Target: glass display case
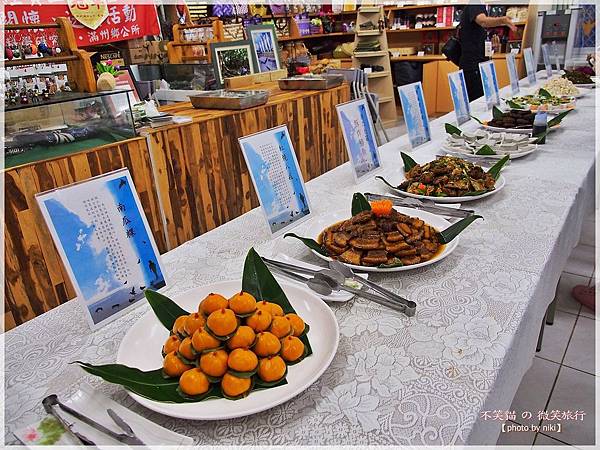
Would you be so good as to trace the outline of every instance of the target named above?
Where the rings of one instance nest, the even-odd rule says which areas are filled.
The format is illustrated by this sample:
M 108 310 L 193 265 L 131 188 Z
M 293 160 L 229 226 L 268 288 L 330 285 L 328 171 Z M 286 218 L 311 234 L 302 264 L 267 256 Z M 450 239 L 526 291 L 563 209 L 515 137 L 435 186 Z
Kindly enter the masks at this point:
M 39 98 L 26 104 L 9 104 L 5 106 L 5 167 L 9 168 L 29 163 L 61 156 L 135 137 L 136 134 L 129 97 L 129 89 L 90 93 L 60 92 L 45 100 Z

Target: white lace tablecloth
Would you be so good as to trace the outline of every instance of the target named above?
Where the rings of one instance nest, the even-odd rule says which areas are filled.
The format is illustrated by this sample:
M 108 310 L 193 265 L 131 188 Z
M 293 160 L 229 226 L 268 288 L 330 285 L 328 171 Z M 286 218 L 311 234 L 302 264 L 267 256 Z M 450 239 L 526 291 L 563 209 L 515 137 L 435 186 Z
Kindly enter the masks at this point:
M 481 420 L 481 410 L 508 410 L 521 378 L 530 365 L 543 314 L 551 300 L 566 258 L 579 239 L 582 217 L 594 200 L 595 137 L 594 128 L 594 94 L 578 101 L 580 106 L 536 153 L 514 161 L 505 169 L 506 187 L 493 196 L 467 204 L 486 218 L 475 222 L 461 236 L 456 252 L 437 264 L 406 272 L 373 275 L 373 280 L 417 302 L 417 313 L 412 319 L 360 299 L 331 306 L 340 324 L 341 336 L 337 355 L 322 377 L 301 395 L 264 413 L 229 421 L 197 422 L 171 418 L 146 410 L 131 400 L 123 388 L 103 382 L 68 363 L 77 360 L 99 363 L 113 362 L 121 339 L 130 325 L 150 308 L 145 305 L 92 334 L 76 302 L 69 302 L 6 333 L 6 442 L 16 442 L 11 432 L 42 417 L 41 399 L 50 392 L 69 397 L 84 379 L 119 402 L 167 428 L 194 437 L 196 444 L 303 444 L 374 445 L 397 444 L 496 444 L 501 422 Z M 317 261 L 297 240 L 270 239 L 259 210 L 254 210 L 164 255 L 164 263 L 171 281 L 166 294 L 175 295 L 202 284 L 240 277 L 244 258 L 251 244 L 263 255 L 281 252 L 310 261 Z M 387 192 L 381 183 L 372 179 L 356 187 L 347 163 L 308 183 L 308 191 L 316 215 L 338 207 L 349 209 L 353 192 Z M 402 164 L 398 151 L 407 149 L 406 135 L 382 147 L 386 179 L 401 180 Z M 439 147 L 431 144 L 411 153 L 419 163 L 433 159 Z M 443 139 L 443 123 L 455 120 L 452 114 L 431 123 L 435 139 Z M 481 99 L 473 104 L 475 115 L 483 116 Z M 302 235 L 303 223 L 296 231 Z

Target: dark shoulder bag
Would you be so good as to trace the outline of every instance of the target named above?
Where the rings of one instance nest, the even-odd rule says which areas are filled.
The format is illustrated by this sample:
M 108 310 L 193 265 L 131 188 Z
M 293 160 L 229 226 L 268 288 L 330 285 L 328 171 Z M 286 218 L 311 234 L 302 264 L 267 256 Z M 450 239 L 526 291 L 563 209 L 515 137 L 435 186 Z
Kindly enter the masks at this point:
M 456 36 L 451 36 L 441 49 L 441 53 L 446 56 L 446 58 L 452 62 L 459 67 L 459 62 L 461 57 L 462 51 L 461 44 L 459 38 L 460 27 L 457 28 Z

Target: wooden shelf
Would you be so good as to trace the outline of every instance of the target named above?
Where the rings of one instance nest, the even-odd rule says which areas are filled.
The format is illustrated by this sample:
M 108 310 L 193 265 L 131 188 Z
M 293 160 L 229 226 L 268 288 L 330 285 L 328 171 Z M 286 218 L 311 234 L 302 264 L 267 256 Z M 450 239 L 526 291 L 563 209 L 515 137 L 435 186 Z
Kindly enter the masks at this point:
M 369 73 L 368 76 L 369 79 L 374 79 L 387 76 L 390 75 L 391 71 L 387 71 L 383 70 L 385 71 L 373 72 Z
M 405 10 L 424 9 L 429 9 L 446 6 L 463 6 L 465 5 L 443 4 L 426 4 L 422 5 L 411 5 L 391 7 L 386 7 L 385 10 L 388 11 L 401 11 Z
M 358 12 L 355 10 L 351 10 L 353 11 L 346 11 L 331 13 L 309 13 L 308 16 L 311 17 L 334 16 L 350 15 L 354 15 Z M 287 15 L 285 14 L 274 14 L 273 17 L 278 18 L 291 18 L 296 16 L 299 14 L 288 13 Z M 271 16 L 264 18 L 268 20 Z
M 384 51 L 382 50 L 380 51 L 359 52 L 354 52 L 353 56 L 357 58 L 362 58 L 381 57 L 388 55 L 388 51 Z
M 437 31 L 442 31 L 453 30 L 457 28 L 453 26 L 450 27 L 429 27 L 417 28 L 395 29 L 396 30 L 389 29 L 385 31 L 389 33 L 411 32 L 416 32 Z
M 379 13 L 381 9 L 381 7 L 379 6 L 362 6 L 358 8 L 358 12 L 361 13 Z
M 290 36 L 283 37 L 278 39 L 279 42 L 288 41 L 299 40 L 303 40 L 324 37 L 333 37 L 350 36 L 355 34 L 352 32 L 335 32 L 331 33 L 312 34 L 303 36 L 294 37 Z
M 358 36 L 377 36 L 382 34 L 378 29 L 375 29 L 371 30 L 361 30 L 355 31 L 355 34 Z
M 443 55 L 439 55 L 425 55 L 421 56 L 415 55 L 403 55 L 396 57 L 392 57 L 389 59 L 393 62 L 398 61 L 433 61 L 444 60 L 447 58 Z
M 379 103 L 385 103 L 394 101 L 394 96 L 387 96 L 383 97 L 379 97 Z

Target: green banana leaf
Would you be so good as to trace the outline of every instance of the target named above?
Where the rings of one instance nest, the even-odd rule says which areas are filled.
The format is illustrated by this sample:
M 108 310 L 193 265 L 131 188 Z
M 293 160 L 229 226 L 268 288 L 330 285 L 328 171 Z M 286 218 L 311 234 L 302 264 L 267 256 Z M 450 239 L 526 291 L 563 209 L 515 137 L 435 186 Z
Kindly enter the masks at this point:
M 258 253 L 252 247 L 247 255 L 244 266 L 242 282 L 242 290 L 251 294 L 259 301 L 265 300 L 280 305 L 285 313 L 295 313 L 295 311 L 290 303 L 281 287 L 271 273 Z M 304 344 L 308 356 L 312 354 L 312 349 L 307 334 L 298 337 Z
M 519 110 L 524 109 L 524 106 L 509 99 L 507 100 L 506 101 L 507 105 L 512 109 L 516 109 Z
M 494 119 L 498 119 L 502 117 L 504 113 L 496 106 L 493 106 L 492 113 L 492 115 Z
M 474 221 L 479 218 L 483 219 L 483 217 L 479 215 L 471 215 L 453 224 L 444 230 L 438 233 L 438 237 L 441 243 L 446 244 L 450 243 L 456 237 Z
M 175 320 L 182 315 L 187 315 L 191 314 L 180 307 L 169 298 L 159 292 L 148 289 L 144 291 L 145 296 L 157 317 L 164 327 L 170 330 L 172 330 Z
M 510 158 L 509 154 L 505 156 L 492 166 L 487 172 L 489 174 L 493 176 L 495 180 L 498 180 L 502 167 L 507 163 Z
M 178 378 L 166 378 L 161 367 L 147 372 L 120 364 L 95 365 L 80 361 L 75 361 L 82 369 L 91 374 L 98 376 L 111 383 L 118 384 L 143 397 L 160 402 L 175 403 L 197 402 L 210 398 L 229 398 L 222 391 L 219 383 L 211 383 L 209 390 L 203 395 L 191 397 L 180 392 Z M 242 283 L 242 290 L 251 294 L 258 300 L 267 300 L 281 306 L 285 313 L 291 313 L 295 311 L 279 285 L 255 250 L 251 248 L 245 260 Z M 177 316 L 189 314 L 167 297 L 154 291 L 146 291 L 146 295 L 153 310 L 162 325 L 170 331 Z M 253 390 L 266 389 L 287 384 L 286 377 L 275 383 L 262 383 L 257 375 L 253 375 Z M 307 323 L 305 333 L 298 338 L 305 344 L 305 356 L 310 356 L 313 352 L 307 334 L 310 328 Z M 246 394 L 232 399 L 243 398 Z
M 478 118 L 472 115 L 470 115 L 470 117 L 478 122 L 479 124 L 484 125 L 483 121 L 482 121 Z
M 548 128 L 550 128 L 560 124 L 564 117 L 572 111 L 574 110 L 570 109 L 564 111 L 557 115 L 553 118 L 548 121 Z
M 494 155 L 498 154 L 487 144 L 483 146 L 474 154 L 479 155 Z
M 549 131 L 550 130 L 547 130 L 541 134 L 537 136 L 536 141 L 535 139 L 534 144 L 539 144 L 547 135 Z
M 548 91 L 542 88 L 540 88 L 538 92 L 538 95 L 541 97 L 547 98 L 551 98 L 552 96 Z
M 290 237 L 295 238 L 303 242 L 306 246 L 320 254 L 324 256 L 329 256 L 327 251 L 318 243 L 313 239 L 299 236 L 294 233 L 285 233 L 284 238 Z
M 395 186 L 388 182 L 384 177 L 380 176 L 377 176 L 374 178 L 379 179 L 385 183 L 388 186 L 393 189 L 399 189 L 399 187 L 397 186 Z
M 407 154 L 403 152 L 401 152 L 401 156 L 404 164 L 404 168 L 405 172 L 407 172 L 418 164 L 411 157 Z
M 445 132 L 451 135 L 455 134 L 460 136 L 461 134 L 462 136 L 462 131 L 457 127 L 452 124 L 448 123 L 445 123 Z
M 371 211 L 371 206 L 365 196 L 361 193 L 354 193 L 353 195 L 351 211 L 353 217 L 363 211 Z

